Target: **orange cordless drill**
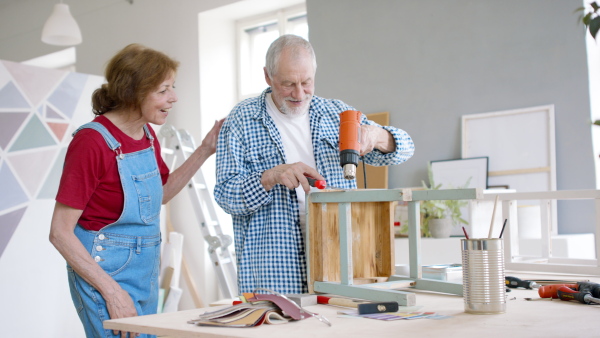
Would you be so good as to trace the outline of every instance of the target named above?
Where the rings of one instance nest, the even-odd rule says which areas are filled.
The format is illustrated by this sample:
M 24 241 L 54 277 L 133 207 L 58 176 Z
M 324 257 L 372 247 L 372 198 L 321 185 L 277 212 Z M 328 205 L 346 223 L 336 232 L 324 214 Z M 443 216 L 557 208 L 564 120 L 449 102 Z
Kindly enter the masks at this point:
M 361 111 L 346 110 L 340 114 L 339 142 L 340 156 L 340 165 L 342 166 L 345 178 L 349 180 L 355 179 L 356 175 L 356 169 L 358 165 L 360 146 L 359 142 L 360 138 L 360 123 Z

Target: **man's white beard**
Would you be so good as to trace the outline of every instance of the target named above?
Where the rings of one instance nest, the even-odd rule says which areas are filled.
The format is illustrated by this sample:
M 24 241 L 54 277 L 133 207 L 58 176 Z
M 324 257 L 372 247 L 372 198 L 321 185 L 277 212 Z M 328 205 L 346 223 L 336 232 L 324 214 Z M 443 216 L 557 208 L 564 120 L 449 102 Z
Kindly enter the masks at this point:
M 293 101 L 294 99 L 290 97 L 286 97 L 283 99 L 283 103 L 279 108 L 280 111 L 284 114 L 291 117 L 300 116 L 304 115 L 309 110 L 311 99 L 312 101 L 312 95 L 310 94 L 306 94 L 303 100 L 304 104 L 300 107 L 291 108 L 286 105 L 286 101 Z

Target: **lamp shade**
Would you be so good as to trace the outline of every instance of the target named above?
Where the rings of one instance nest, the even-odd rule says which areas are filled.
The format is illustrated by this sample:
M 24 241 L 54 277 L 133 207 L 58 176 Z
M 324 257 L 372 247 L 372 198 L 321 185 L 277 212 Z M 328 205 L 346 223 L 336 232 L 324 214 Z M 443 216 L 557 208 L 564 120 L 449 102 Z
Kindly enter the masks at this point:
M 43 28 L 41 40 L 45 43 L 52 45 L 64 46 L 68 46 L 80 44 L 82 41 L 82 37 L 81 32 L 77 23 L 70 13 L 68 5 L 60 3 L 55 5 L 53 12 L 46 22 Z

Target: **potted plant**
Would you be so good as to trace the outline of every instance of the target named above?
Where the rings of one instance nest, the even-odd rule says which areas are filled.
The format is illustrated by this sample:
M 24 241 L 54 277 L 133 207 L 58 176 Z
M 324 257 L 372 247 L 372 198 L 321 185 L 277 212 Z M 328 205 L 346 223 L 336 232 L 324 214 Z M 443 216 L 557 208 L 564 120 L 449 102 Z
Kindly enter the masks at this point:
M 450 233 L 454 224 L 469 224 L 462 217 L 461 208 L 467 205 L 467 201 L 461 200 L 430 200 L 426 201 L 422 201 L 420 205 L 421 217 L 421 233 L 423 237 L 445 238 L 450 236 Z M 429 186 L 422 180 L 423 189 L 430 190 L 440 190 L 441 184 L 436 185 L 433 176 L 430 164 L 428 167 L 428 173 L 430 185 Z M 403 224 L 400 233 L 403 234 L 408 232 L 408 224 Z M 461 187 L 457 187 L 460 189 L 468 187 L 470 179 Z

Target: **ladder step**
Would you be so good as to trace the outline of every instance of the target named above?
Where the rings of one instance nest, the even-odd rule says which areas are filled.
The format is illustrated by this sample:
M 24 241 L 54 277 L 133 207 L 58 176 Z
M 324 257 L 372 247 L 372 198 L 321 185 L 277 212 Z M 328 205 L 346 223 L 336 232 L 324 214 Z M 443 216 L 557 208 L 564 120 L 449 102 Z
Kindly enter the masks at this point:
M 207 188 L 205 184 L 201 183 L 193 183 L 193 188 L 201 190 L 206 190 Z
M 208 251 L 221 283 L 220 287 L 226 298 L 232 298 L 238 295 L 236 283 L 237 277 L 235 255 L 232 251 L 232 245 L 233 241 L 230 236 L 223 234 L 214 210 L 212 197 L 200 168 L 188 183 L 187 186 L 197 219 L 200 223 L 201 229 L 205 240 L 208 244 Z M 171 135 L 162 135 L 169 139 L 161 142 L 163 155 L 167 155 L 164 160 L 171 162 L 173 167 L 180 165 L 192 155 L 196 148 L 193 137 L 183 130 L 176 131 L 172 126 L 174 133 Z M 216 236 L 211 235 L 216 232 Z
M 220 260 L 220 264 L 228 264 L 232 263 L 232 260 L 228 258 L 223 258 L 221 259 Z
M 189 153 L 193 153 L 195 149 L 194 149 L 191 147 L 186 146 L 182 146 L 182 150 L 185 152 Z
M 207 186 L 203 183 L 195 183 L 194 187 L 197 189 L 202 190 L 207 190 Z

